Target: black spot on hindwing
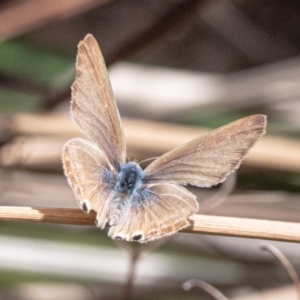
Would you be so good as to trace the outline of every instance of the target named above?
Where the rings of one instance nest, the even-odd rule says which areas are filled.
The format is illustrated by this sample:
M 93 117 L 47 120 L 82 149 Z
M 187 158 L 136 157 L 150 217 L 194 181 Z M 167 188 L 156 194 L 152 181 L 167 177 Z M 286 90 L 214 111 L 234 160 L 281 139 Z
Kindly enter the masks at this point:
M 142 234 L 136 234 L 138 235 L 134 235 L 132 238 L 132 240 L 136 241 L 140 240 L 143 236 Z
M 89 210 L 87 205 L 86 202 L 83 202 L 82 204 L 82 208 L 84 212 L 88 213 Z

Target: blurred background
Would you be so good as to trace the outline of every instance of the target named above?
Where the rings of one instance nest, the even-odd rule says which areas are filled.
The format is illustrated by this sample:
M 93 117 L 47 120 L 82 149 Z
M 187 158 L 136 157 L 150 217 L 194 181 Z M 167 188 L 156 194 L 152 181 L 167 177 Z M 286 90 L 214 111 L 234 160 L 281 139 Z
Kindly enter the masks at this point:
M 225 0 L 219 1 L 173 0 L 126 0 L 122 1 L 78 0 L 50 1 L 42 0 L 2 1 L 0 5 L 0 200 L 1 206 L 17 206 L 77 208 L 76 200 L 63 174 L 61 160 L 61 148 L 67 140 L 81 134 L 71 121 L 69 113 L 70 87 L 74 79 L 77 45 L 87 33 L 93 34 L 99 43 L 108 68 L 112 84 L 124 125 L 130 160 L 140 160 L 158 156 L 208 130 L 254 113 L 262 113 L 268 116 L 267 134 L 248 155 L 238 172 L 221 186 L 211 189 L 191 189 L 197 196 L 203 211 L 216 215 L 296 222 L 300 222 L 300 83 L 300 1 Z M 296 299 L 296 291 L 284 269 L 271 255 L 259 250 L 264 241 L 180 233 L 167 240 L 139 248 L 115 243 L 107 237 L 105 232 L 92 227 L 10 222 L 0 222 L 0 299 L 34 299 L 213 299 L 197 287 L 188 293 L 182 289 L 182 282 L 192 278 L 199 278 L 215 286 L 231 299 Z M 268 242 L 279 247 L 300 273 L 300 245 L 291 243 Z M 137 260 L 134 292 L 130 294 L 134 257 L 133 253 L 143 253 L 142 257 Z

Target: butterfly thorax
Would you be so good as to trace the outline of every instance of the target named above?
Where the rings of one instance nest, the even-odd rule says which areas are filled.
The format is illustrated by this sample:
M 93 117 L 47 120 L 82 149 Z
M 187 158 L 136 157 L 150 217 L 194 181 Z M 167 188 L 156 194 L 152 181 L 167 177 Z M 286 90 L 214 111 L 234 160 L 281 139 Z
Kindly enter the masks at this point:
M 127 194 L 128 196 L 139 187 L 145 178 L 145 174 L 144 172 L 138 164 L 133 162 L 128 162 L 130 163 L 126 163 L 120 164 L 120 169 L 117 180 L 116 187 L 117 191 L 121 193 Z

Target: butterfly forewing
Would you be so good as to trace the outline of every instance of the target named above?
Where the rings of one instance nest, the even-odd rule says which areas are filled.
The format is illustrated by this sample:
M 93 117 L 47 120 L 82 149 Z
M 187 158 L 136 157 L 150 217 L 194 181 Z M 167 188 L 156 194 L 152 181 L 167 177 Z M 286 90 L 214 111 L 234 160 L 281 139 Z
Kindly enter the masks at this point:
M 264 134 L 266 125 L 266 117 L 263 115 L 252 115 L 241 119 L 219 128 L 194 140 L 163 155 L 150 164 L 145 170 L 147 177 L 147 182 L 176 182 L 180 184 L 189 184 L 197 186 L 208 187 L 212 186 L 224 181 L 228 175 L 234 171 L 240 165 L 241 161 L 250 149 L 260 137 Z
M 116 170 L 119 164 L 126 161 L 126 151 L 125 140 L 119 114 L 107 72 L 104 60 L 96 40 L 92 35 L 87 35 L 84 40 L 79 43 L 76 67 L 76 77 L 72 89 L 71 113 L 74 119 L 81 129 L 106 155 L 109 161 Z
M 114 170 L 113 170 L 104 153 L 100 151 L 96 144 L 76 137 L 76 139 L 70 140 L 64 147 L 62 156 L 65 173 L 81 207 L 87 213 L 92 209 L 97 212 L 97 220 L 98 226 L 103 228 L 107 221 L 106 217 L 105 202 L 115 194 L 114 187 L 117 175 Z

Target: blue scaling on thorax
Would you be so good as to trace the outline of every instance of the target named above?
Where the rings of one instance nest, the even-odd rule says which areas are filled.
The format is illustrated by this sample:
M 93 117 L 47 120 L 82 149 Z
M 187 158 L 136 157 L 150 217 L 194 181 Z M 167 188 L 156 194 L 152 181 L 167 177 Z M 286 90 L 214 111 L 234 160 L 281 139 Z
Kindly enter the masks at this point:
M 130 163 L 124 163 L 120 164 L 120 169 L 117 180 L 116 185 L 116 189 L 120 194 L 124 194 L 128 197 L 129 197 L 136 192 L 139 187 L 143 182 L 145 178 L 145 174 L 144 172 L 138 164 L 133 162 L 128 162 Z
M 102 178 L 102 182 L 107 184 L 106 188 L 110 190 L 113 190 L 115 187 L 117 180 L 116 175 L 112 172 L 108 170 L 104 170 L 101 177 Z

